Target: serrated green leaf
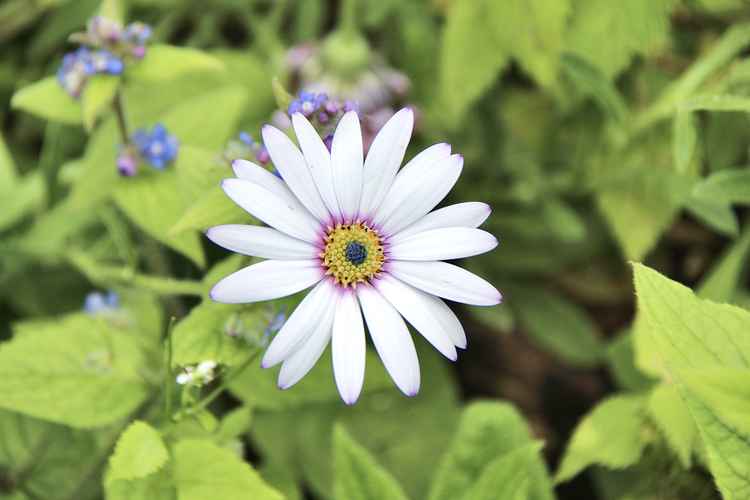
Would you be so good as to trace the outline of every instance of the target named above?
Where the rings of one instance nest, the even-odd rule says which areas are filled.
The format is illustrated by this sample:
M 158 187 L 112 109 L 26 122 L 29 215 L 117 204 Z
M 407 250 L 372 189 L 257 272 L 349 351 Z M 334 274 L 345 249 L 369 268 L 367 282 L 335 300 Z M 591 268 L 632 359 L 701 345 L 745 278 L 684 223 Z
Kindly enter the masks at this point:
M 89 79 L 81 96 L 82 113 L 84 126 L 88 131 L 92 130 L 97 119 L 111 103 L 117 92 L 121 80 L 120 76 L 100 74 L 96 75 Z
M 150 389 L 142 374 L 146 364 L 145 356 L 139 349 L 135 338 L 111 327 L 103 320 L 77 313 L 68 317 L 55 328 L 49 328 L 31 335 L 22 335 L 0 345 L 0 391 L 4 395 L 0 400 L 0 407 L 24 413 L 39 418 L 80 428 L 96 427 L 111 423 L 125 417 L 138 407 L 148 396 Z
M 407 498 L 401 487 L 391 475 L 376 462 L 369 452 L 358 444 L 340 424 L 335 427 L 333 432 L 334 488 L 333 499 L 338 500 L 406 500 Z
M 479 479 L 489 462 L 519 448 L 524 447 L 532 442 L 527 426 L 514 407 L 506 403 L 492 402 L 478 402 L 470 405 L 465 409 L 451 446 L 442 459 L 436 472 L 428 498 L 432 500 L 445 500 L 461 498 Z M 550 483 L 542 461 L 536 461 L 528 469 L 530 480 L 528 499 L 540 500 L 553 498 Z
M 691 464 L 691 457 L 699 442 L 698 431 L 689 411 L 678 390 L 673 384 L 661 383 L 655 387 L 649 396 L 647 408 L 651 419 L 666 438 L 666 441 L 678 457 L 682 465 L 687 469 Z
M 118 440 L 113 454 L 109 459 L 110 470 L 107 475 L 107 482 L 122 479 L 128 480 L 143 478 L 154 473 L 163 467 L 169 458 L 168 452 L 159 432 L 148 424 L 141 421 L 135 421 L 128 426 Z
M 627 68 L 634 55 L 652 55 L 667 45 L 669 34 L 669 17 L 672 9 L 677 2 L 673 0 L 630 0 L 626 2 L 611 3 L 606 0 L 576 0 L 570 26 L 567 32 L 567 48 L 600 69 L 607 77 L 612 78 Z M 598 43 L 602 40 L 607 40 L 606 44 Z
M 684 383 L 690 393 L 696 397 L 714 413 L 723 423 L 743 436 L 750 436 L 750 422 L 747 417 L 750 413 L 750 368 L 723 368 L 716 368 L 684 371 L 679 373 L 679 380 Z
M 475 484 L 471 488 L 462 498 L 462 500 L 524 500 L 528 498 L 533 469 L 536 462 L 540 461 L 539 452 L 541 448 L 541 443 L 531 443 L 511 451 L 491 461 L 485 468 Z
M 156 83 L 179 78 L 187 74 L 206 72 L 220 72 L 225 69 L 223 63 L 215 57 L 197 49 L 164 45 L 149 45 L 145 57 L 139 62 L 128 69 L 128 77 L 136 81 L 150 83 Z
M 689 289 L 640 264 L 634 264 L 634 270 L 639 312 L 647 326 L 648 340 L 663 359 L 667 370 L 679 382 L 678 386 L 700 431 L 708 456 L 708 465 L 724 498 L 738 500 L 750 499 L 750 466 L 746 458 L 750 453 L 750 445 L 746 425 L 736 426 L 735 405 L 743 386 L 728 387 L 720 375 L 713 387 L 703 388 L 701 379 L 711 380 L 716 378 L 711 372 L 740 373 L 741 383 L 746 384 L 750 355 L 750 337 L 747 333 L 750 322 L 750 312 L 727 304 L 719 304 L 697 298 Z M 730 398 L 718 408 L 703 399 L 705 396 L 712 400 Z M 738 382 L 733 374 L 733 384 Z
M 66 93 L 60 86 L 55 77 L 50 76 L 19 90 L 14 94 L 11 100 L 11 108 L 22 110 L 47 120 L 76 125 L 81 124 L 82 120 L 81 104 Z
M 645 416 L 645 399 L 639 395 L 619 395 L 608 398 L 595 407 L 591 412 L 580 421 L 568 445 L 554 480 L 558 483 L 567 481 L 589 466 L 596 464 L 618 469 L 626 467 L 637 462 L 646 443 L 642 437 L 642 428 Z
M 174 481 L 177 488 L 179 500 L 204 500 L 208 498 L 220 498 L 224 500 L 244 500 L 250 498 L 257 500 L 283 500 L 282 495 L 264 483 L 259 474 L 248 464 L 229 450 L 217 446 L 209 441 L 187 439 L 177 443 L 173 448 L 174 464 Z

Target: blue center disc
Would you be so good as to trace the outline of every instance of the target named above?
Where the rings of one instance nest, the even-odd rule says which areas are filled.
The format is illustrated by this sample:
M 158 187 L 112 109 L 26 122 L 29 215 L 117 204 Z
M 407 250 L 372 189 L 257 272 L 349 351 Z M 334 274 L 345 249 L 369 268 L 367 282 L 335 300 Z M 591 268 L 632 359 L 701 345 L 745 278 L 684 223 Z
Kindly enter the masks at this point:
M 367 256 L 367 250 L 365 246 L 359 242 L 353 241 L 347 244 L 345 251 L 345 256 L 348 261 L 356 266 L 360 265 L 366 260 Z

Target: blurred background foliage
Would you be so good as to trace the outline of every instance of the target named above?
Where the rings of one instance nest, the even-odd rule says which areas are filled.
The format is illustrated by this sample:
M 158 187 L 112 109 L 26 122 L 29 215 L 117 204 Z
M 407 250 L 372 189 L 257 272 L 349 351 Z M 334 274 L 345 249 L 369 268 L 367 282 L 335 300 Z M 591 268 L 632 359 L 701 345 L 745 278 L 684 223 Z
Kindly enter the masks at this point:
M 264 489 L 268 483 L 288 498 L 537 499 L 708 499 L 720 497 L 707 470 L 706 445 L 670 376 L 663 369 L 636 307 L 630 261 L 643 262 L 713 301 L 750 306 L 745 263 L 750 250 L 748 142 L 750 138 L 750 4 L 744 0 L 338 0 L 127 0 L 116 14 L 154 27 L 152 51 L 112 86 L 92 83 L 78 102 L 63 94 L 51 78 L 72 46 L 67 39 L 101 9 L 99 0 L 5 0 L 0 8 L 0 292 L 0 497 L 13 499 L 162 498 L 199 499 L 212 492 L 227 497 L 280 498 Z M 247 307 L 214 304 L 204 296 L 216 279 L 244 263 L 205 241 L 200 231 L 218 223 L 247 222 L 249 218 L 222 196 L 217 181 L 233 174 L 221 154 L 241 129 L 256 136 L 286 96 L 322 80 L 343 96 L 387 93 L 369 108 L 374 128 L 378 113 L 411 104 L 418 112 L 417 130 L 407 157 L 435 142 L 449 142 L 467 161 L 450 201 L 483 200 L 494 207 L 485 227 L 501 239 L 498 249 L 467 264 L 503 291 L 506 303 L 494 308 L 460 308 L 470 343 L 453 367 L 420 342 L 423 388 L 417 399 L 403 398 L 394 388 L 373 352 L 369 352 L 365 394 L 353 409 L 339 402 L 326 359 L 293 390 L 277 391 L 273 373 L 246 362 L 271 318 L 294 302 Z M 114 166 L 120 138 L 109 104 L 116 90 L 121 93 L 128 123 L 142 128 L 160 121 L 181 140 L 178 159 L 168 170 L 121 178 Z M 203 407 L 162 382 L 168 324 L 174 337 L 167 380 L 181 367 L 211 358 L 223 364 L 221 394 Z M 151 423 L 129 428 L 120 440 L 125 455 L 130 442 L 170 448 L 169 456 L 137 473 L 109 457 L 123 429 L 135 418 Z M 93 315 L 80 312 L 86 296 L 92 289 L 115 289 L 121 298 L 117 311 Z M 177 422 L 161 417 L 160 404 L 166 396 L 182 399 L 186 412 Z M 735 490 L 718 483 L 725 498 L 745 499 L 750 487 L 746 474 Z M 318 64 L 301 71 L 294 58 L 311 51 Z M 226 336 L 230 324 L 239 325 L 240 338 Z M 259 470 L 262 483 L 238 458 Z M 210 487 L 216 474 L 227 479 Z

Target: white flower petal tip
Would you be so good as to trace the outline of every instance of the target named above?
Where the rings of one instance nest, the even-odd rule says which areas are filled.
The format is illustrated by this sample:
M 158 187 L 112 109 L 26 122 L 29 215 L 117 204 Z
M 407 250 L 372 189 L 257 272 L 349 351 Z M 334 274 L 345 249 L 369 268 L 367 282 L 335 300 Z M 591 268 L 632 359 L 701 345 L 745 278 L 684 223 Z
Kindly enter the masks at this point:
M 396 260 L 423 261 L 449 260 L 463 258 L 482 254 L 493 250 L 498 244 L 497 238 L 493 235 L 480 229 L 460 227 L 449 227 L 430 230 L 412 235 L 404 239 L 393 242 L 388 251 L 391 257 Z

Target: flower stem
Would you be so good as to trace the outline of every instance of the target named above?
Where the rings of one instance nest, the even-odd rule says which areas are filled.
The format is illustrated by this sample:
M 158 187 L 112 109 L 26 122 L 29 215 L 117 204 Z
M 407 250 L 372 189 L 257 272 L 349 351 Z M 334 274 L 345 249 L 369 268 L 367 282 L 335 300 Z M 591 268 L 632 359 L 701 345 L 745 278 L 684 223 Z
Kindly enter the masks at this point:
M 125 116 L 123 102 L 120 90 L 118 90 L 115 94 L 112 104 L 117 120 L 119 130 L 123 144 L 128 146 L 130 143 L 130 137 Z
M 339 30 L 347 36 L 357 36 L 358 34 L 357 14 L 358 0 L 342 0 L 340 4 L 339 19 Z
M 163 385 L 163 389 L 165 397 L 165 403 L 164 410 L 166 420 L 172 415 L 172 397 L 173 393 L 172 388 L 172 367 L 173 345 L 172 332 L 176 320 L 175 316 L 172 316 L 169 323 L 165 341 L 165 360 L 166 364 Z

